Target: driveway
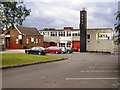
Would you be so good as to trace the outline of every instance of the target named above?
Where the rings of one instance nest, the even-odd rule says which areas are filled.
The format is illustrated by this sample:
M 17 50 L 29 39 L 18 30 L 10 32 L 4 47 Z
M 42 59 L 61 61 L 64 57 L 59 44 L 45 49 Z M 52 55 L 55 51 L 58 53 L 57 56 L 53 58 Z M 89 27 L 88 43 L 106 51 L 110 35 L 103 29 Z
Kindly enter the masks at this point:
M 16 68 L 6 69 L 2 71 L 2 76 L 3 80 L 2 83 L 3 88 L 117 88 L 119 84 L 118 83 L 118 56 L 116 55 L 98 54 L 80 53 L 74 53 L 72 54 L 48 54 L 46 55 L 55 56 L 59 56 L 68 57 L 69 59 L 67 60 L 55 62 L 40 64 L 33 65 L 29 66 L 21 67 Z

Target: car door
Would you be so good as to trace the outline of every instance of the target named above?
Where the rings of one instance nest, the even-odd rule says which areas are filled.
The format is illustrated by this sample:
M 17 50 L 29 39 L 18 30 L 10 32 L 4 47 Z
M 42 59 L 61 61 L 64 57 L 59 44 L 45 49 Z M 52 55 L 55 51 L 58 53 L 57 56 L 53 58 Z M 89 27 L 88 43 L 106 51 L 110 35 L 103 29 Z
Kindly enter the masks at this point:
M 47 50 L 47 52 L 51 53 L 50 52 L 50 48 L 52 47 L 48 47 Z
M 52 52 L 54 52 L 54 47 L 51 47 L 50 52 L 54 53 Z
M 32 47 L 30 51 L 31 54 L 34 54 L 35 48 L 36 47 Z
M 40 49 L 39 47 L 36 47 L 34 53 L 37 54 L 39 53 Z
M 56 51 L 59 52 L 59 49 L 56 47 L 54 47 L 53 50 L 54 54 Z

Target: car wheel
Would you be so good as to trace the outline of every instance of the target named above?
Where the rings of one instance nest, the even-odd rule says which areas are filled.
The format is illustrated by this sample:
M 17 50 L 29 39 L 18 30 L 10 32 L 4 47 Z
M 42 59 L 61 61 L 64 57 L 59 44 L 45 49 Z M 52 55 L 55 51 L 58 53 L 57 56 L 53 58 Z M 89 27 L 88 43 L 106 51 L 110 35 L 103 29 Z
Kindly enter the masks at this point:
M 41 55 L 41 52 L 38 52 L 38 55 Z
M 69 54 L 70 52 L 71 51 L 66 52 Z
M 29 51 L 26 51 L 27 54 L 29 54 Z
M 58 54 L 58 51 L 54 52 L 57 54 Z
M 63 54 L 65 52 L 60 52 Z

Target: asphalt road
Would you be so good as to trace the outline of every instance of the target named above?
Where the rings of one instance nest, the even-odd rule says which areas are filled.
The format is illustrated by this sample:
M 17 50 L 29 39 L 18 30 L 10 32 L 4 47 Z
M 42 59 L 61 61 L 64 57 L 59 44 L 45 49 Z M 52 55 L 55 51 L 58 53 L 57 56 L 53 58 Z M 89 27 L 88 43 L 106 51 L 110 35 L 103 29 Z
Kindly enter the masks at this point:
M 69 59 L 62 61 L 53 62 L 41 64 L 38 64 L 29 66 L 14 68 L 8 69 L 4 69 L 2 72 L 2 77 L 3 79 L 2 84 L 3 88 L 117 88 L 118 86 L 118 56 L 116 55 L 95 54 L 81 53 L 74 53 L 72 54 L 48 54 L 46 55 L 59 56 L 68 57 Z

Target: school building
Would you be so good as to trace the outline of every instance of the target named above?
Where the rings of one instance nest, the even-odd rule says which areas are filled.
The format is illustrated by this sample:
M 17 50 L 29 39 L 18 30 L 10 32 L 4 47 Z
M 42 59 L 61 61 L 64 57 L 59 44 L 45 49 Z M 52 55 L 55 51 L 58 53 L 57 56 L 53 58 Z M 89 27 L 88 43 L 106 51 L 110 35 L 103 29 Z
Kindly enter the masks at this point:
M 64 29 L 58 30 L 39 30 L 40 34 L 43 35 L 44 35 L 44 46 L 45 48 L 51 46 L 68 47 L 70 47 L 76 51 L 77 50 L 81 52 L 87 52 L 85 51 L 93 52 L 91 51 L 96 52 L 107 52 L 114 53 L 114 32 L 112 28 L 96 28 L 88 29 L 87 26 L 87 11 L 84 9 L 80 11 L 80 28 L 78 29 L 73 29 L 73 27 L 64 27 Z

